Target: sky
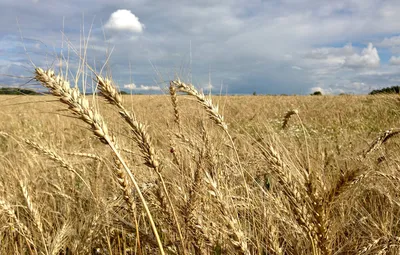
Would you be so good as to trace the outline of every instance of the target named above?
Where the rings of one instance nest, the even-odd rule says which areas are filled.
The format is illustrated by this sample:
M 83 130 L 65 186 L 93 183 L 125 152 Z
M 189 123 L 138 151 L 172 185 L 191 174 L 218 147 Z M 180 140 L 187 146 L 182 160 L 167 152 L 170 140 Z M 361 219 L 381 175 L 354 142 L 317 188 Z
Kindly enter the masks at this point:
M 365 94 L 374 89 L 399 85 L 400 79 L 400 0 L 232 0 L 174 1 L 156 0 L 152 1 L 136 0 L 62 0 L 0 0 L 0 85 L 37 88 L 37 83 L 30 80 L 33 76 L 34 66 L 64 70 L 67 62 L 71 81 L 76 78 L 76 72 L 84 58 L 87 66 L 105 75 L 111 75 L 120 89 L 137 93 L 162 93 L 169 80 L 179 77 L 182 81 L 190 82 L 199 89 L 207 90 L 212 89 L 212 93 L 235 94 L 307 94 L 317 91 L 327 94 L 349 93 L 354 94 Z M 79 87 L 92 82 L 89 78 L 75 80 Z

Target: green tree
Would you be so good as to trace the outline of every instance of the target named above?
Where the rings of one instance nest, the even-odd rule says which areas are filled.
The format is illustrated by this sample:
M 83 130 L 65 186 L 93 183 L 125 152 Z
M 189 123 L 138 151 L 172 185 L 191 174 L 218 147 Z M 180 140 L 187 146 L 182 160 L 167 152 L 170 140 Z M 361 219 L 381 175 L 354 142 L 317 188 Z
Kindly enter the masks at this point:
M 380 94 L 399 94 L 400 92 L 400 86 L 391 86 L 393 87 L 388 87 L 376 90 L 372 90 L 369 94 L 371 95 Z
M 322 92 L 320 91 L 316 91 L 311 94 L 312 95 L 322 95 Z

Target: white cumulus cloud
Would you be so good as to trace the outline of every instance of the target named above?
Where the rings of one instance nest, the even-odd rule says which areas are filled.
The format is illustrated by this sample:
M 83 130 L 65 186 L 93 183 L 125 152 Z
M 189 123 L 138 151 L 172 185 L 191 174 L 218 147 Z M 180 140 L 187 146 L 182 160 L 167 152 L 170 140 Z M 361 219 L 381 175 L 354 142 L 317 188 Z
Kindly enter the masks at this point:
M 157 91 L 161 90 L 160 87 L 156 86 L 147 86 L 143 85 L 137 86 L 136 84 L 132 83 L 130 84 L 128 84 L 124 85 L 125 90 L 126 89 L 140 91 Z
M 346 58 L 345 62 L 345 66 L 352 68 L 372 68 L 379 67 L 380 63 L 380 58 L 377 50 L 373 45 L 372 43 L 369 43 L 367 47 L 363 49 L 361 55 L 357 54 L 354 54 Z
M 139 18 L 135 15 L 129 10 L 124 9 L 120 9 L 111 14 L 110 17 L 105 25 L 105 28 L 112 31 L 123 32 L 132 32 L 139 33 L 143 32 L 144 26 L 141 22 L 140 24 Z
M 400 46 L 400 36 L 392 36 L 394 37 L 389 37 L 384 38 L 380 43 L 376 44 L 381 47 L 389 47 L 387 48 L 393 47 Z
M 389 61 L 390 65 L 400 65 L 400 57 L 392 56 Z
M 309 92 L 312 93 L 317 92 L 321 92 L 323 95 L 330 94 L 333 92 L 329 89 L 325 89 L 321 87 L 313 87 L 311 88 L 310 88 Z

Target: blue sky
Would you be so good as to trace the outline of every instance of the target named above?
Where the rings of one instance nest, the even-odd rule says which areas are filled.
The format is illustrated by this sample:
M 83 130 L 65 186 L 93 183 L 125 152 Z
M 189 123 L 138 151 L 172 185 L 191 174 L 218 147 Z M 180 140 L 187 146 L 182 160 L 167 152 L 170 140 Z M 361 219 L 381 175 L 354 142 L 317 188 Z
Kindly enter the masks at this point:
M 111 49 L 112 53 L 108 62 L 113 78 L 121 89 L 131 89 L 136 93 L 159 93 L 168 80 L 178 76 L 185 81 L 192 81 L 196 87 L 206 89 L 212 87 L 214 93 L 250 94 L 255 91 L 259 94 L 306 94 L 318 90 L 328 94 L 350 93 L 364 94 L 376 88 L 399 85 L 400 79 L 400 1 L 394 0 L 318 0 L 221 0 L 187 1 L 101 0 L 73 1 L 41 0 L 0 0 L 0 84 L 19 86 L 26 83 L 33 74 L 33 65 L 44 67 L 60 67 L 60 56 L 67 60 L 72 72 L 78 67 L 80 58 L 73 50 L 82 48 L 82 34 L 87 37 L 91 28 L 87 52 L 87 62 L 98 71 L 103 66 Z M 36 86 L 31 81 L 27 86 Z M 12 76 L 22 76 L 27 78 L 17 78 Z

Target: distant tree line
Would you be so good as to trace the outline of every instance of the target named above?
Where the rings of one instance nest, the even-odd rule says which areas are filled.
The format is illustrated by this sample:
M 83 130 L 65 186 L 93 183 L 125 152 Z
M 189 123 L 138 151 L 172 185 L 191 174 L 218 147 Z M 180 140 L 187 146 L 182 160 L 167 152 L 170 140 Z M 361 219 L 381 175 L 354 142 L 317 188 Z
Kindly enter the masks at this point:
M 40 94 L 34 91 L 29 89 L 12 88 L 8 88 L 2 87 L 4 88 L 0 88 L 0 96 L 1 94 L 4 95 L 40 95 Z
M 400 86 L 391 86 L 393 87 L 389 87 L 376 90 L 372 90 L 369 94 L 371 95 L 380 94 L 399 94 L 400 92 Z

